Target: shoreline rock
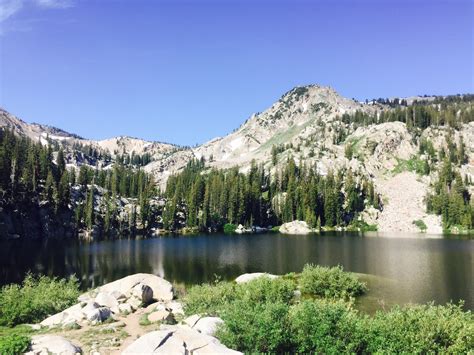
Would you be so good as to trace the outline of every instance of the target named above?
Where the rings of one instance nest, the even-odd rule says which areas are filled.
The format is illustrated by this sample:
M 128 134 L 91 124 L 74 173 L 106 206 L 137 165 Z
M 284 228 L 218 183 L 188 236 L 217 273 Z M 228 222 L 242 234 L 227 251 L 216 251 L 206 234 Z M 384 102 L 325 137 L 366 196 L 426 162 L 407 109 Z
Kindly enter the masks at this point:
M 305 235 L 310 233 L 313 231 L 309 227 L 305 221 L 301 221 L 295 220 L 297 221 L 294 221 L 282 224 L 279 229 L 279 232 L 283 234 L 301 235 Z

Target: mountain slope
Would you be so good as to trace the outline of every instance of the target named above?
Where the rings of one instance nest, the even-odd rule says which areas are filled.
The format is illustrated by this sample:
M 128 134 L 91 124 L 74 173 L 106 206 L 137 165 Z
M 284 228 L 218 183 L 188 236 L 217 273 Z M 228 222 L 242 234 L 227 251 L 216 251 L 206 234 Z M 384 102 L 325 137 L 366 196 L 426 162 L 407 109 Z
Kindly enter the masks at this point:
M 474 178 L 474 143 L 473 96 L 444 98 L 431 97 L 415 97 L 404 100 L 379 100 L 368 103 L 362 103 L 342 97 L 332 88 L 315 85 L 293 88 L 265 111 L 253 115 L 237 129 L 225 137 L 217 138 L 194 148 L 183 148 L 170 144 L 146 141 L 124 136 L 97 141 L 85 139 L 56 128 L 35 124 L 29 124 L 0 109 L 0 125 L 44 144 L 55 144 L 61 146 L 69 153 L 80 149 L 82 154 L 90 154 L 90 149 L 95 150 L 94 157 L 99 155 L 99 159 L 73 159 L 74 154 L 68 154 L 69 165 L 94 164 L 105 167 L 117 160 L 137 164 L 153 175 L 158 185 L 163 189 L 169 176 L 179 172 L 193 159 L 203 159 L 208 168 L 224 169 L 236 166 L 242 171 L 247 171 L 254 160 L 262 164 L 273 174 L 277 174 L 290 156 L 296 163 L 316 166 L 320 174 L 325 174 L 330 170 L 350 169 L 354 172 L 372 179 L 376 190 L 383 196 L 384 208 L 372 222 L 379 224 L 379 230 L 398 230 L 417 231 L 413 221 L 421 219 L 428 225 L 428 231 L 440 232 L 440 218 L 426 214 L 425 197 L 435 181 L 443 153 L 452 151 L 452 146 L 464 145 L 467 159 L 459 165 L 460 175 L 468 180 Z M 414 124 L 427 112 L 432 112 L 439 119 L 436 124 Z M 423 139 L 430 142 L 439 157 L 429 156 L 419 150 Z M 431 165 L 431 171 L 426 174 L 412 172 L 412 162 Z M 419 112 L 419 106 L 428 108 Z M 456 129 L 450 126 L 456 120 Z

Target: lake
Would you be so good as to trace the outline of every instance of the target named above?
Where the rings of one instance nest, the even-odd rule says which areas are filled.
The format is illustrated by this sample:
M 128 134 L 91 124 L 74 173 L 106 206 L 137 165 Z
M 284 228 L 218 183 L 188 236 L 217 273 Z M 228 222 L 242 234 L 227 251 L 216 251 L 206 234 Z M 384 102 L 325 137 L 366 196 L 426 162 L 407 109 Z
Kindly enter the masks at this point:
M 130 274 L 141 272 L 157 274 L 178 285 L 187 285 L 211 281 L 217 278 L 230 280 L 243 273 L 263 271 L 276 274 L 301 271 L 306 262 L 329 266 L 342 265 L 345 270 L 360 273 L 369 286 L 370 292 L 358 302 L 358 308 L 368 311 L 396 304 L 433 302 L 442 304 L 452 300 L 456 302 L 463 299 L 466 309 L 474 309 L 474 239 L 467 237 L 432 237 L 424 235 L 382 234 L 375 233 L 362 235 L 354 233 L 328 232 L 320 235 L 290 236 L 275 234 L 242 235 L 206 235 L 156 238 L 152 239 L 126 239 L 90 242 L 50 240 L 42 241 L 27 241 L 17 240 L 0 243 L 0 284 L 21 281 L 27 271 L 62 277 L 74 274 L 80 279 L 82 288 L 95 287 Z

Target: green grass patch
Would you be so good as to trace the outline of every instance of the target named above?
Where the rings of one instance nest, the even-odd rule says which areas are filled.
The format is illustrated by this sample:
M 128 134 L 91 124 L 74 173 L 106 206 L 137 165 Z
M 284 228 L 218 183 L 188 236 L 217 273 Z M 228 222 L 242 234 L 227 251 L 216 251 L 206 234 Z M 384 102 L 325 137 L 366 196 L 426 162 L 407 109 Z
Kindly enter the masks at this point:
M 422 160 L 419 156 L 413 156 L 407 160 L 396 158 L 397 164 L 392 171 L 393 174 L 398 174 L 402 172 L 407 171 L 415 172 L 420 175 L 428 175 L 430 172 L 430 168 L 428 163 L 426 160 Z

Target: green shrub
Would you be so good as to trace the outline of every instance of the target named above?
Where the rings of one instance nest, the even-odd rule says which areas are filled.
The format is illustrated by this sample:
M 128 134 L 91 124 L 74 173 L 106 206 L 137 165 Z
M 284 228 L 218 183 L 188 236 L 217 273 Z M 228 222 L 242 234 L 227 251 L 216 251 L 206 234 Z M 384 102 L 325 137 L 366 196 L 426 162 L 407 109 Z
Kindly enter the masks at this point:
M 434 306 L 432 303 L 427 305 L 414 305 L 402 307 L 396 307 L 388 312 L 379 311 L 367 324 L 367 350 L 370 354 L 374 352 L 397 353 L 444 353 L 461 354 L 474 351 L 474 318 L 471 312 L 463 312 L 461 305 Z
M 237 301 L 244 301 L 250 303 L 281 302 L 289 303 L 293 296 L 296 287 L 294 281 L 287 279 L 280 278 L 272 280 L 266 277 L 261 277 L 246 283 L 241 284 L 237 284 L 229 282 L 219 282 L 214 285 L 206 284 L 198 286 L 194 286 L 190 288 L 183 300 L 185 313 L 189 315 L 195 314 L 220 315 L 227 306 Z
M 293 280 L 280 278 L 275 279 L 271 279 L 267 277 L 261 277 L 242 284 L 236 285 L 235 292 L 235 296 L 237 300 L 241 300 L 250 303 L 270 303 L 275 302 L 290 303 L 290 302 L 294 296 L 294 292 L 296 288 L 296 284 Z
M 226 307 L 221 316 L 224 321 L 224 325 L 218 329 L 217 335 L 221 342 L 230 348 L 249 353 L 259 352 L 280 353 L 290 350 L 290 337 L 288 323 L 288 314 L 289 306 L 282 302 L 252 303 L 240 300 Z
M 214 285 L 208 284 L 199 285 L 191 287 L 183 299 L 184 305 L 184 310 L 187 315 L 196 314 L 218 315 L 225 305 L 235 300 L 235 284 L 228 282 L 219 282 Z
M 305 301 L 293 307 L 290 312 L 291 336 L 294 346 L 293 352 L 304 353 L 329 353 L 333 354 L 342 353 L 354 353 L 361 352 L 365 346 L 364 339 L 363 318 L 346 303 L 342 301 L 333 302 L 325 300 L 312 300 Z
M 352 297 L 362 294 L 366 291 L 366 287 L 365 283 L 361 282 L 352 274 L 343 271 L 341 266 L 331 268 L 306 264 L 300 278 L 300 286 L 302 292 L 311 295 L 329 298 L 340 298 L 340 299 Z
M 18 334 L 8 334 L 10 335 L 0 337 L 0 354 L 5 355 L 10 355 L 23 354 L 28 348 L 30 344 L 30 337 L 26 335 Z
M 61 280 L 44 276 L 36 278 L 28 273 L 22 285 L 8 285 L 3 287 L 0 291 L 0 325 L 12 326 L 23 323 L 35 323 L 41 321 L 49 315 L 59 312 L 76 303 L 79 295 L 78 281 L 74 278 L 67 280 Z
M 235 224 L 227 223 L 226 223 L 223 228 L 224 229 L 224 233 L 228 234 L 232 234 L 236 232 L 235 231 L 237 227 Z
M 420 219 L 418 220 L 416 220 L 412 222 L 415 225 L 419 228 L 421 232 L 425 232 L 427 229 L 427 227 L 424 221 Z

